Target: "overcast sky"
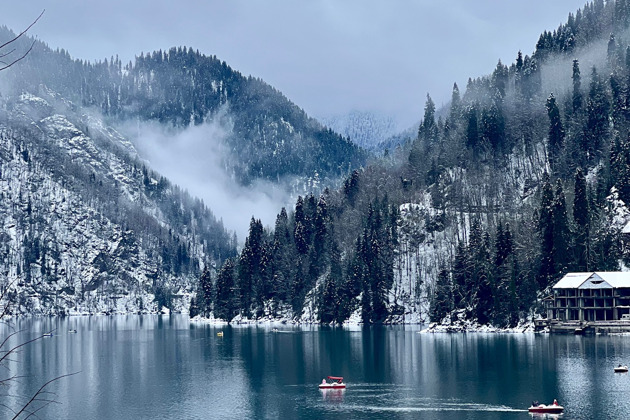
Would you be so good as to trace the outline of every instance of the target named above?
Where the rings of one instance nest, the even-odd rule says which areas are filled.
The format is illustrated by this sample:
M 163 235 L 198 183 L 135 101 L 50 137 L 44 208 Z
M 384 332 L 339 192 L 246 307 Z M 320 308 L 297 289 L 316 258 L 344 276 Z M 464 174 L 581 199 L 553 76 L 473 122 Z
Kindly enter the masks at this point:
M 468 78 L 491 73 L 499 58 L 506 64 L 512 63 L 518 50 L 530 55 L 542 30 L 553 30 L 566 21 L 568 15 L 584 5 L 585 0 L 380 0 L 271 0 L 267 1 L 215 0 L 110 0 L 104 1 L 70 0 L 30 0 L 11 2 L 10 7 L 3 7 L 0 22 L 17 31 L 22 30 L 45 8 L 45 15 L 30 32 L 53 48 L 64 48 L 75 58 L 97 60 L 117 55 L 126 62 L 143 52 L 183 45 L 192 47 L 207 55 L 215 55 L 243 74 L 261 78 L 281 91 L 291 100 L 315 117 L 344 114 L 352 110 L 374 111 L 393 117 L 402 129 L 421 119 L 427 92 L 439 106 L 449 101 L 453 81 L 464 89 Z

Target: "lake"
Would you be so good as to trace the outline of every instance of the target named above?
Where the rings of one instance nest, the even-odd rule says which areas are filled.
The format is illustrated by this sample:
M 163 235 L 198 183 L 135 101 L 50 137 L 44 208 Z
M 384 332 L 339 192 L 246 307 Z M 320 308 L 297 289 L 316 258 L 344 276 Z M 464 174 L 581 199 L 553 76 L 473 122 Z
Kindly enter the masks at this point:
M 191 324 L 185 315 L 160 316 L 135 315 L 21 319 L 13 324 L 22 340 L 55 328 L 55 334 L 30 344 L 10 362 L 11 373 L 25 376 L 8 389 L 0 389 L 2 402 L 15 407 L 16 400 L 8 395 L 27 396 L 55 376 L 77 372 L 50 385 L 55 402 L 38 413 L 40 418 L 82 419 L 324 419 L 530 419 L 526 410 L 533 400 L 549 403 L 555 398 L 567 409 L 561 419 L 630 418 L 630 375 L 612 372 L 619 363 L 630 363 L 630 336 L 554 336 L 539 334 L 493 334 L 489 333 L 419 334 L 419 326 L 393 326 L 337 328 L 276 325 L 277 332 L 266 326 L 216 326 Z M 326 375 L 343 376 L 348 389 L 323 392 L 316 387 Z M 10 417 L 8 410 L 1 410 L 0 417 Z M 2 338 L 7 335 L 8 326 L 2 326 Z

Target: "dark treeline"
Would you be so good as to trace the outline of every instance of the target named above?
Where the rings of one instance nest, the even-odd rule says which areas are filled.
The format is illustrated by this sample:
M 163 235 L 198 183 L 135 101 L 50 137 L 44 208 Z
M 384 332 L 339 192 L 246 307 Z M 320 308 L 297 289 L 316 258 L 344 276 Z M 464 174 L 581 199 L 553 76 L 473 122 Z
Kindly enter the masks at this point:
M 124 64 L 116 57 L 96 63 L 73 60 L 65 50 L 52 51 L 43 43 L 36 41 L 33 49 L 21 64 L 19 72 L 7 73 L 7 79 L 16 92 L 29 91 L 35 86 L 44 86 L 83 106 L 96 108 L 115 121 L 134 119 L 158 121 L 168 126 L 181 128 L 193 124 L 200 124 L 209 119 L 225 124 L 227 155 L 224 163 L 231 175 L 245 184 L 259 178 L 276 181 L 286 176 L 318 176 L 336 178 L 363 164 L 367 154 L 349 140 L 324 127 L 291 102 L 281 93 L 260 79 L 243 75 L 215 56 L 206 56 L 191 48 L 181 47 L 141 55 L 132 62 Z M 4 27 L 0 32 L 0 39 L 10 38 L 12 33 Z M 23 44 L 34 41 L 19 39 Z
M 359 308 L 365 322 L 382 322 L 390 315 L 388 295 L 393 283 L 393 250 L 397 244 L 397 207 L 390 204 L 387 197 L 377 198 L 367 204 L 365 220 L 355 220 L 354 229 L 341 229 L 346 225 L 345 221 L 359 213 L 353 205 L 358 186 L 348 184 L 343 193 L 324 192 L 318 199 L 312 195 L 298 198 L 295 209 L 290 215 L 283 209 L 277 217 L 273 233 L 266 231 L 259 220 L 252 218 L 249 233 L 239 258 L 227 260 L 214 280 L 208 270 L 202 274 L 198 293 L 191 308 L 191 315 L 201 313 L 207 316 L 213 311 L 217 318 L 231 319 L 238 314 L 248 317 L 278 316 L 288 313 L 301 314 L 307 294 L 323 279 L 317 290 L 317 311 L 322 322 L 342 322 Z M 356 244 L 352 250 L 345 251 L 349 242 Z M 355 235 L 352 241 L 347 235 Z
M 341 322 L 358 310 L 364 322 L 397 321 L 406 313 L 421 312 L 434 321 L 457 317 L 500 326 L 513 326 L 536 311 L 552 284 L 568 271 L 615 270 L 626 256 L 619 228 L 613 217 L 619 199 L 629 204 L 630 50 L 627 32 L 630 9 L 625 1 L 595 1 L 587 5 L 553 33 L 544 32 L 532 57 L 519 53 L 511 66 L 499 62 L 491 75 L 470 80 L 463 95 L 455 84 L 450 105 L 439 112 L 428 94 L 417 137 L 383 155 L 382 160 L 350 175 L 340 190 L 299 199 L 293 212 L 281 212 L 272 233 L 267 231 L 253 218 L 246 244 L 239 258 L 225 264 L 216 278 L 204 274 L 192 312 L 228 319 L 238 315 L 260 317 L 289 307 L 296 318 L 305 311 L 304 302 L 315 305 L 319 322 Z M 426 207 L 412 239 L 403 249 L 400 236 L 409 222 L 398 212 L 402 203 L 415 203 Z M 554 91 L 542 91 L 547 85 L 543 69 L 553 60 L 567 61 L 569 78 Z M 579 55 L 599 39 L 608 40 L 607 50 L 594 52 L 602 57 L 597 67 L 581 69 Z M 427 270 L 404 274 L 401 266 L 412 255 L 416 256 L 430 249 L 433 257 L 423 260 Z M 403 297 L 396 290 L 406 277 L 412 277 Z

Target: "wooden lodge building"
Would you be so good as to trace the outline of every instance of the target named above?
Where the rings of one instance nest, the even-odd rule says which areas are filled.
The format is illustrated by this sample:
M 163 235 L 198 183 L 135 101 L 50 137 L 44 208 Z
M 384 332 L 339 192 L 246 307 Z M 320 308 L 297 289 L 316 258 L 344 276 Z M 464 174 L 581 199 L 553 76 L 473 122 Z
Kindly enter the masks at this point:
M 557 283 L 552 287 L 553 295 L 546 299 L 547 318 L 544 323 L 553 332 L 615 332 L 630 331 L 630 272 L 585 272 L 581 273 L 568 273 Z

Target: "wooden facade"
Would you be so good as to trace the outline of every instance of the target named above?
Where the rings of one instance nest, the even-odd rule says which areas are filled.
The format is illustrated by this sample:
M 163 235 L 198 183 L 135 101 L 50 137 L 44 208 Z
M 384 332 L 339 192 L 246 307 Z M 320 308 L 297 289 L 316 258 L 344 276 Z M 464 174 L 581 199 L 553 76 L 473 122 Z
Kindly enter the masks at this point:
M 548 300 L 547 313 L 548 319 L 562 321 L 584 321 L 588 322 L 601 321 L 614 321 L 621 320 L 630 321 L 630 272 L 592 272 L 588 273 L 570 273 L 564 276 L 553 288 L 553 299 Z

